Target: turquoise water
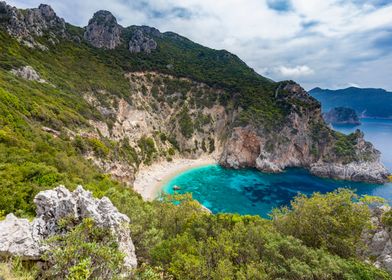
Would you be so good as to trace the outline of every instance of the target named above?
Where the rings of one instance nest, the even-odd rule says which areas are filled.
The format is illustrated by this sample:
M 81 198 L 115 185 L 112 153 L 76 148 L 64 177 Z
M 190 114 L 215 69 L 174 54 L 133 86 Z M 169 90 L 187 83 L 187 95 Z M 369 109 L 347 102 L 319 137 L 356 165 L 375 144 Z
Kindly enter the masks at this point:
M 290 169 L 283 173 L 277 174 L 266 174 L 253 169 L 239 170 L 226 169 L 216 165 L 210 165 L 189 170 L 175 177 L 163 187 L 163 191 L 167 193 L 174 193 L 173 186 L 181 186 L 179 193 L 191 192 L 195 198 L 214 213 L 223 212 L 246 214 L 257 214 L 267 218 L 269 213 L 274 208 L 286 205 L 299 193 L 309 195 L 315 192 L 326 193 L 342 187 L 354 189 L 359 195 L 368 194 L 382 197 L 392 203 L 392 184 L 376 185 L 319 178 L 302 169 Z M 392 120 L 376 120 L 364 119 L 359 127 L 340 126 L 334 128 L 344 133 L 349 133 L 359 128 L 365 132 L 365 139 L 372 141 L 383 154 L 382 160 L 391 171 L 392 169 Z
M 313 176 L 303 169 L 290 169 L 283 173 L 279 174 L 271 174 L 263 173 L 253 169 L 237 170 L 226 169 L 216 165 L 207 166 L 191 169 L 175 177 L 163 187 L 163 191 L 167 193 L 174 193 L 173 186 L 180 186 L 181 188 L 178 193 L 192 192 L 194 198 L 215 213 L 222 212 L 246 214 L 257 214 L 268 218 L 268 213 L 274 208 L 289 204 L 293 197 L 300 193 L 309 195 L 316 191 L 323 193 L 329 192 L 340 187 L 345 187 L 357 190 L 357 194 L 366 194 L 379 196 L 383 197 L 392 203 L 392 184 L 382 185 L 376 185 L 324 179 Z

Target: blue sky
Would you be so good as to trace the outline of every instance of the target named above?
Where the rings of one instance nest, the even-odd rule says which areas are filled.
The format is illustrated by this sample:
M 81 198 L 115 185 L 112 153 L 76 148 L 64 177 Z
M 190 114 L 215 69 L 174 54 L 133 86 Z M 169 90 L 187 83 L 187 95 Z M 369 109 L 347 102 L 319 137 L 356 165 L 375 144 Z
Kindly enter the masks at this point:
M 392 0 L 375 0 L 371 1 L 359 0 L 112 0 L 108 1 L 84 0 L 14 0 L 6 2 L 19 7 L 36 7 L 42 2 L 51 5 L 59 15 L 69 22 L 84 27 L 93 13 L 101 8 L 111 11 L 123 26 L 144 24 L 156 27 L 162 31 L 174 31 L 206 46 L 218 49 L 226 49 L 236 54 L 259 73 L 275 80 L 294 79 L 308 89 L 318 86 L 325 88 L 340 88 L 349 86 L 372 87 L 379 87 L 392 90 Z

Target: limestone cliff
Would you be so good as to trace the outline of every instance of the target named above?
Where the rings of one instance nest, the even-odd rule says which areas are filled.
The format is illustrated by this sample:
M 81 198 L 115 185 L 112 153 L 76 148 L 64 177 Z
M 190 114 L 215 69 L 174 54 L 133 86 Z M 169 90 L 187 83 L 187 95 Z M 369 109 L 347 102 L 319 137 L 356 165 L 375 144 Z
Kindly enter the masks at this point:
M 291 105 L 284 125 L 277 130 L 272 132 L 262 127 L 255 127 L 250 125 L 243 127 L 234 127 L 230 137 L 225 146 L 220 161 L 222 165 L 233 168 L 253 167 L 266 172 L 280 172 L 289 167 L 303 167 L 308 169 L 317 176 L 358 181 L 381 183 L 386 182 L 388 174 L 387 170 L 380 162 L 380 153 L 368 142 L 364 141 L 362 133 L 358 131 L 352 135 L 349 141 L 330 129 L 325 123 L 321 115 L 320 104 L 310 96 L 297 84 L 288 84 L 283 88 L 282 93 L 277 92 L 276 98 L 284 99 Z
M 388 172 L 380 162 L 379 153 L 370 143 L 364 140 L 364 135 L 358 131 L 347 138 L 329 128 L 323 120 L 319 103 L 311 97 L 297 84 L 289 83 L 277 90 L 276 97 L 279 101 L 289 104 L 287 117 L 281 127 L 275 130 L 270 130 L 262 126 L 246 125 L 239 125 L 237 120 L 242 109 L 234 106 L 232 101 L 222 105 L 219 98 L 228 94 L 223 90 L 215 89 L 188 79 L 174 77 L 153 72 L 137 72 L 127 74 L 132 89 L 131 100 L 115 99 L 108 93 L 91 93 L 85 95 L 87 101 L 114 121 L 109 127 L 106 123 L 90 121 L 99 133 L 92 131 L 84 136 L 98 138 L 102 135 L 114 141 L 127 141 L 140 156 L 138 161 L 131 163 L 103 160 L 91 153 L 87 155 L 107 172 L 132 185 L 134 175 L 142 164 L 149 164 L 154 161 L 167 160 L 177 157 L 187 157 L 196 158 L 213 153 L 221 165 L 231 168 L 253 167 L 266 172 L 281 172 L 288 167 L 304 167 L 317 176 L 349 180 L 382 183 L 387 180 Z M 145 146 L 141 145 L 146 139 L 150 139 L 152 147 L 148 150 Z M 106 105 L 100 102 L 98 98 L 106 100 Z

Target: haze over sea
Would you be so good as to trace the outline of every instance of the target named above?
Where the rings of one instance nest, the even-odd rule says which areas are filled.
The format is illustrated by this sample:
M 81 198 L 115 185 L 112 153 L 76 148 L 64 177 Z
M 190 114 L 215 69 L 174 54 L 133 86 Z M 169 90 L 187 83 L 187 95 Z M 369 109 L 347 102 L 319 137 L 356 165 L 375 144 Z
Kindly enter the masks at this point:
M 226 169 L 216 165 L 210 165 L 189 170 L 175 177 L 165 185 L 163 191 L 169 193 L 174 193 L 173 186 L 180 186 L 179 193 L 191 192 L 195 198 L 214 213 L 223 212 L 246 214 L 257 214 L 267 218 L 272 209 L 280 206 L 289 205 L 290 201 L 299 193 L 310 195 L 314 192 L 326 193 L 342 187 L 354 189 L 361 195 L 373 195 L 383 197 L 392 203 L 392 184 L 379 185 L 324 179 L 313 176 L 303 169 L 290 169 L 280 174 L 266 174 L 253 169 L 237 170 Z M 362 124 L 358 126 L 336 126 L 335 129 L 347 134 L 352 132 L 359 128 L 365 133 L 365 139 L 372 142 L 382 153 L 382 161 L 392 171 L 392 120 L 362 119 Z

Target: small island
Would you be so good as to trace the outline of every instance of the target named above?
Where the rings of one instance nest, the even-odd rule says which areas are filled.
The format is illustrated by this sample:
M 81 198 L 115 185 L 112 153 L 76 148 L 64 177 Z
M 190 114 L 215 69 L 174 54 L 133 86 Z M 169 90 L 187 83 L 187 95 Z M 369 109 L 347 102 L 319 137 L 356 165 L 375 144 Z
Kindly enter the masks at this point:
M 332 109 L 328 112 L 323 114 L 324 120 L 328 123 L 332 124 L 345 125 L 351 125 L 356 126 L 361 124 L 359 118 L 354 109 L 345 107 L 337 107 Z

